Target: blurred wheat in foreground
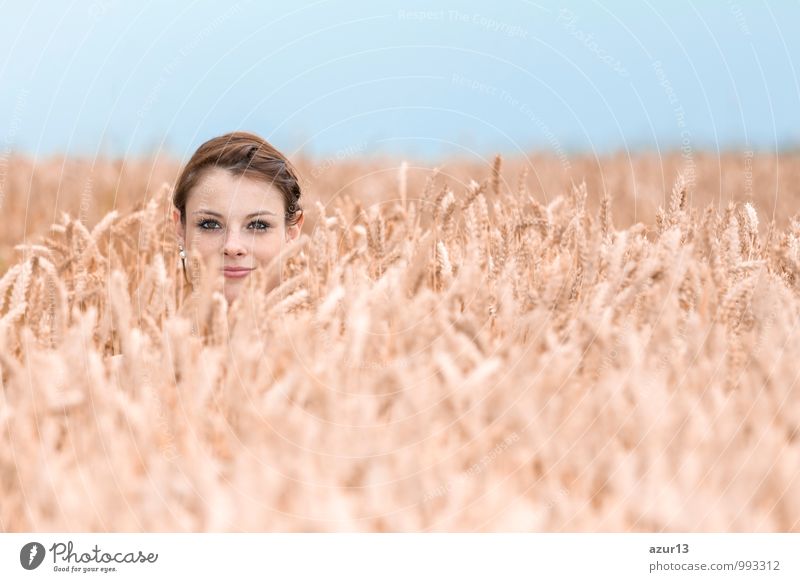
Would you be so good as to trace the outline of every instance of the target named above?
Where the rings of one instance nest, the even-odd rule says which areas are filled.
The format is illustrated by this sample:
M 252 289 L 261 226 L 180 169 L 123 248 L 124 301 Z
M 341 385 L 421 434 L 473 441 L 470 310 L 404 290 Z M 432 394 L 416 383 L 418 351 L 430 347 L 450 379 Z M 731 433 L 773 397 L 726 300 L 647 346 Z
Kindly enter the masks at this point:
M 111 212 L 90 231 L 66 213 L 42 242 L 18 247 L 20 259 L 0 279 L 0 529 L 7 531 L 469 531 L 800 531 L 800 394 L 796 381 L 800 351 L 796 329 L 800 304 L 800 222 L 793 220 L 784 232 L 765 222 L 751 204 L 731 204 L 724 213 L 693 208 L 681 179 L 653 225 L 616 230 L 608 197 L 590 213 L 585 186 L 544 205 L 524 189 L 501 188 L 498 162 L 492 178 L 456 188 L 430 180 L 423 192 L 410 191 L 402 175 L 396 203 L 365 205 L 346 195 L 332 205 L 305 205 L 317 223 L 267 271 L 255 273 L 247 297 L 228 307 L 219 289 L 202 276 L 193 292 L 183 280 L 168 219 L 170 187 L 130 214 Z

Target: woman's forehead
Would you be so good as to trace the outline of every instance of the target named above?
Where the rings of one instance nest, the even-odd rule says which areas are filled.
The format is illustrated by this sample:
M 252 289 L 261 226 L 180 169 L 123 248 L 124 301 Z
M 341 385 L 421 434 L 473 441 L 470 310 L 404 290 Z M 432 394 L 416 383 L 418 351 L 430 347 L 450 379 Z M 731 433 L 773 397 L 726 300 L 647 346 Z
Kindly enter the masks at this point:
M 227 170 L 215 168 L 204 173 L 190 197 L 189 204 L 196 207 L 219 206 L 225 208 L 246 208 L 257 206 L 275 211 L 281 208 L 282 200 L 280 191 L 273 186 L 263 181 L 244 175 L 236 175 Z

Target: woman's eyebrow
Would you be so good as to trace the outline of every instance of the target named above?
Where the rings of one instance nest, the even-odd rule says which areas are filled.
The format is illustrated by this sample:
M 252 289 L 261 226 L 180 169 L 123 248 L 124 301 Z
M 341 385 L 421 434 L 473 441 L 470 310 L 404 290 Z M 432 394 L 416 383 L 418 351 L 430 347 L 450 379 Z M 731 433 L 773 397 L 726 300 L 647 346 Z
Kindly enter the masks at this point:
M 222 218 L 224 216 L 221 214 L 210 210 L 204 209 L 199 209 L 192 214 L 205 214 L 215 216 Z M 265 214 L 276 216 L 274 212 L 266 210 L 261 210 L 256 212 L 248 214 L 245 218 L 249 218 Z

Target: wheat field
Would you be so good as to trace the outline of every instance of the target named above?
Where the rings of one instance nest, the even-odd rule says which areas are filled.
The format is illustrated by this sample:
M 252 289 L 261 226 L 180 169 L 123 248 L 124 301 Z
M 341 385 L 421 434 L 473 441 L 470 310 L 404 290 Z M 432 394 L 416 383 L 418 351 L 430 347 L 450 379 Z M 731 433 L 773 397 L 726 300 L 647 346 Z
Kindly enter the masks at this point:
M 689 169 L 680 153 L 658 156 L 643 153 L 633 156 L 503 159 L 426 166 L 423 162 L 374 159 L 300 160 L 307 220 L 302 234 L 267 271 L 255 271 L 246 297 L 230 306 L 194 256 L 195 288 L 184 282 L 169 218 L 171 189 L 180 166 L 173 160 L 5 159 L 0 203 L 6 222 L 0 240 L 0 530 L 20 531 L 800 531 L 800 394 L 796 380 L 800 350 L 796 325 L 800 311 L 800 229 L 797 155 L 696 155 Z

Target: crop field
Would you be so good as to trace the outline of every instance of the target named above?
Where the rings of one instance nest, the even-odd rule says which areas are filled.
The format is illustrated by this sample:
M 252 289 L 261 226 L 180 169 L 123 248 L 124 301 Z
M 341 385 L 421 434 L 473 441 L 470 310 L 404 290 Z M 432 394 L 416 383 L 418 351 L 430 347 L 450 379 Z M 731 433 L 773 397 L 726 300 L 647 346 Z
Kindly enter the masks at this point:
M 265 270 L 255 271 L 242 298 L 228 306 L 219 285 L 196 255 L 189 258 L 194 278 L 184 281 L 170 215 L 172 188 L 181 165 L 173 160 L 4 159 L 0 179 L 0 513 L 1 531 L 800 531 L 800 333 L 800 155 L 759 153 L 624 155 L 428 162 L 361 158 L 359 153 L 324 160 L 297 159 L 303 182 L 304 232 Z

